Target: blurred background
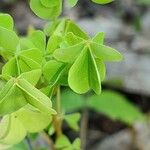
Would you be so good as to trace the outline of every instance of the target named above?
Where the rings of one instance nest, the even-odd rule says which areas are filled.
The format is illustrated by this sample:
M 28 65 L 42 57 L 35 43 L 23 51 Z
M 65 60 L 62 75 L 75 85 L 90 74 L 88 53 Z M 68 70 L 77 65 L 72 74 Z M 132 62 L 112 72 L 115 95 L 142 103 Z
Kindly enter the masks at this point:
M 74 20 L 86 31 L 93 37 L 98 32 L 106 32 L 106 37 L 105 44 L 115 48 L 121 52 L 124 56 L 123 62 L 107 64 L 107 77 L 102 84 L 103 88 L 103 93 L 99 96 L 93 95 L 93 92 L 83 96 L 75 94 L 70 89 L 63 88 L 62 97 L 63 110 L 68 113 L 73 112 L 81 112 L 80 127 L 81 127 L 80 134 L 75 124 L 72 128 L 76 131 L 72 131 L 68 125 L 64 123 L 64 132 L 69 136 L 71 140 L 75 137 L 80 135 L 82 142 L 82 148 L 89 150 L 150 150 L 150 126 L 149 122 L 150 102 L 150 0 L 116 0 L 110 4 L 101 6 L 93 3 L 88 0 L 80 0 L 77 6 L 71 9 L 64 3 L 64 10 L 63 15 Z M 42 29 L 46 22 L 40 19 L 33 14 L 30 9 L 27 0 L 1 0 L 0 5 L 0 11 L 8 13 L 12 15 L 15 21 L 16 31 L 21 35 L 25 35 L 30 25 L 33 25 L 36 29 Z M 38 142 L 45 148 L 46 143 L 42 142 Z

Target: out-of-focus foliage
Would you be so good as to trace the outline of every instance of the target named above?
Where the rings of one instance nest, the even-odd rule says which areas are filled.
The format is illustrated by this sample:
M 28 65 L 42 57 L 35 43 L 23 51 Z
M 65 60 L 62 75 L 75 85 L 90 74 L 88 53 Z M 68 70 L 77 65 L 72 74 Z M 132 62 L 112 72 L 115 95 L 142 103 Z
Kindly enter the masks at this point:
M 88 97 L 80 96 L 82 95 L 77 95 L 72 92 L 69 90 L 65 91 L 64 92 L 62 96 L 62 106 L 64 110 L 69 111 L 81 110 L 85 108 L 86 107 L 95 111 L 96 112 L 101 113 L 111 118 L 112 119 L 119 120 L 128 124 L 131 125 L 139 121 L 144 121 L 145 117 L 143 113 L 133 104 L 127 100 L 124 96 L 116 92 L 112 91 L 103 91 L 101 95 L 93 95 Z M 72 109 L 67 109 L 69 108 L 68 105 L 72 106 Z

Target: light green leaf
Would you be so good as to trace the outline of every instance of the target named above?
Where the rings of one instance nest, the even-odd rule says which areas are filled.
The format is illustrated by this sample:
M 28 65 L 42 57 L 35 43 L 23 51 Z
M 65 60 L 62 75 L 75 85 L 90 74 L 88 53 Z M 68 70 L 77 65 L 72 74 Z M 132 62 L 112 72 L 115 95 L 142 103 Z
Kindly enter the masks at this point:
M 50 37 L 47 44 L 47 52 L 48 54 L 52 54 L 55 50 L 59 48 L 61 41 L 62 43 L 62 38 L 60 36 L 56 36 L 54 35 Z
M 68 0 L 68 3 L 70 7 L 73 7 L 77 4 L 78 0 Z
M 29 37 L 29 38 L 32 42 L 36 48 L 38 48 L 41 52 L 42 50 L 43 55 L 44 54 L 46 47 L 46 38 L 45 34 L 41 31 L 39 30 L 37 30 L 33 32 Z
M 101 82 L 100 78 L 96 64 L 96 63 L 93 56 L 91 52 L 88 48 L 85 48 L 81 53 L 69 71 L 69 75 L 68 80 L 69 86 L 76 92 L 80 94 L 85 93 L 91 88 L 92 89 L 98 94 L 101 92 Z
M 23 126 L 23 125 L 14 114 L 11 115 L 2 117 L 4 118 L 2 119 L 7 119 L 9 123 L 6 123 L 7 129 L 7 131 L 4 136 L 0 138 L 0 143 L 11 145 L 16 144 L 22 141 L 26 135 L 26 131 L 24 127 Z M 0 131 L 4 130 L 2 129 L 4 128 L 0 128 Z
M 91 44 L 91 48 L 95 56 L 96 57 L 102 59 L 104 61 L 119 61 L 123 59 L 123 56 L 116 50 L 110 47 L 103 45 L 102 45 L 92 42 Z
M 82 42 L 83 43 L 76 44 L 76 45 L 65 48 L 62 48 L 55 50 L 53 54 L 54 58 L 58 60 L 58 61 L 67 62 L 73 62 L 78 56 L 84 47 L 84 43 Z
M 23 79 L 19 79 L 17 83 L 18 87 L 23 90 L 27 101 L 27 102 L 36 108 L 37 108 L 41 111 L 45 113 L 51 114 L 55 114 L 55 112 L 52 108 L 52 104 L 50 99 L 44 94 L 39 90 L 37 89 L 28 82 L 27 81 Z
M 7 29 L 0 26 L 0 55 L 1 55 L 5 58 L 7 59 L 11 57 L 9 56 L 12 56 L 13 53 L 16 49 L 19 43 L 19 39 L 15 32 L 12 31 Z
M 74 113 L 76 114 L 72 114 L 66 115 L 65 114 L 64 119 L 67 123 L 73 130 L 78 131 L 79 129 L 79 127 L 78 123 L 80 119 L 81 115 L 78 113 Z
M 26 99 L 23 95 L 23 94 L 22 90 L 17 87 L 15 79 L 12 79 L 8 81 L 8 82 L 0 92 L 0 115 L 3 115 L 11 113 L 26 105 L 27 103 Z
M 101 32 L 97 34 L 93 37 L 92 41 L 98 44 L 104 44 L 105 34 L 104 32 Z
M 58 4 L 52 7 L 50 7 L 46 5 L 47 6 L 43 5 L 42 6 L 41 0 L 30 0 L 30 6 L 33 12 L 38 16 L 43 19 L 47 19 L 48 20 L 54 19 L 60 15 L 62 10 L 62 4 L 61 0 L 55 0 L 59 2 Z M 43 3 L 44 5 L 44 0 L 42 1 Z M 46 0 L 45 0 L 45 4 L 46 2 Z
M 104 62 L 98 58 L 95 59 L 97 67 L 101 80 L 102 82 L 105 78 L 106 74 L 106 68 Z
M 63 149 L 68 147 L 72 145 L 71 144 L 68 138 L 64 135 L 63 135 L 58 138 L 57 139 L 55 144 L 55 148 L 58 149 Z
M 106 4 L 111 2 L 115 0 L 91 0 L 94 2 L 98 4 Z
M 42 73 L 41 69 L 35 69 L 37 70 L 33 70 L 28 72 L 22 73 L 19 77 L 19 79 L 23 78 L 33 85 L 34 86 L 37 84 L 42 74 Z
M 96 111 L 104 114 L 113 119 L 114 119 L 120 120 L 130 125 L 134 124 L 136 121 L 140 121 L 144 120 L 144 116 L 138 108 L 132 104 L 123 96 L 118 93 L 111 91 L 103 91 L 101 95 L 98 96 L 94 95 L 88 99 L 88 104 L 90 108 Z
M 43 113 L 37 109 L 32 106 L 28 105 L 24 107 L 19 110 L 20 111 L 15 112 L 15 115 L 18 119 L 23 125 L 24 127 L 27 131 L 27 132 L 32 133 L 41 131 L 47 127 L 51 121 L 52 119 L 51 115 L 50 115 Z
M 73 143 L 73 149 L 76 150 L 81 150 L 81 140 L 78 138 L 77 137 Z
M 51 7 L 55 6 L 59 4 L 59 0 L 40 0 L 41 4 L 46 7 Z
M 43 68 L 43 74 L 45 78 L 48 82 L 50 85 L 54 85 L 61 80 L 66 73 L 68 73 L 67 64 L 62 63 L 54 60 L 49 60 L 51 61 L 47 62 Z M 67 80 L 67 79 L 68 78 L 64 79 Z M 67 82 L 66 80 L 65 83 Z
M 13 30 L 14 23 L 12 17 L 8 14 L 0 13 L 0 26 L 10 30 Z

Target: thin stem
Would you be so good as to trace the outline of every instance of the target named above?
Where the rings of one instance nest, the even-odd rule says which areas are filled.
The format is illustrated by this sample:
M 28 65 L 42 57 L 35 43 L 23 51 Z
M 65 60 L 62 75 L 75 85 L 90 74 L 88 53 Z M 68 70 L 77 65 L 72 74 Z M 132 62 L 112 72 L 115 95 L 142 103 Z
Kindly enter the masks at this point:
M 27 135 L 25 139 L 28 147 L 28 150 L 33 150 L 33 147 L 30 139 Z
M 83 113 L 81 121 L 80 135 L 81 143 L 81 149 L 84 150 L 86 149 L 87 140 L 87 136 L 88 124 L 89 117 L 87 108 L 85 108 L 83 112 Z
M 53 119 L 54 125 L 56 131 L 57 137 L 61 136 L 62 134 L 62 123 L 61 114 L 62 116 L 61 107 L 61 98 L 60 87 L 57 88 L 56 103 L 56 107 L 57 115 L 55 115 Z
M 59 115 L 61 114 L 61 97 L 60 88 L 59 86 L 57 90 L 56 101 L 56 110 Z
M 52 150 L 55 150 L 54 144 L 52 139 L 48 136 L 49 135 L 44 132 L 41 133 L 41 134 L 43 138 Z

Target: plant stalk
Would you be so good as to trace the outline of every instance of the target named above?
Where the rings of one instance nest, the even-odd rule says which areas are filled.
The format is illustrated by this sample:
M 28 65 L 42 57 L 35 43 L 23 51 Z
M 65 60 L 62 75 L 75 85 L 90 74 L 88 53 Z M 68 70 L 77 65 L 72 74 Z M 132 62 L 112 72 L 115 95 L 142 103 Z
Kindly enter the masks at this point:
M 62 121 L 61 114 L 62 116 L 61 107 L 61 96 L 60 87 L 57 88 L 56 101 L 56 109 L 57 113 L 56 117 L 55 115 L 53 119 L 54 125 L 56 132 L 57 137 L 60 137 L 62 134 Z

